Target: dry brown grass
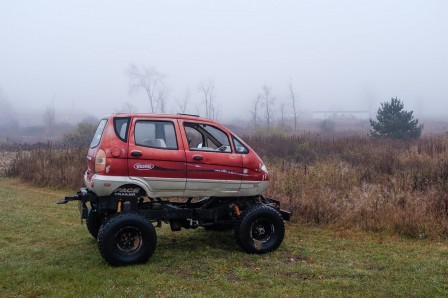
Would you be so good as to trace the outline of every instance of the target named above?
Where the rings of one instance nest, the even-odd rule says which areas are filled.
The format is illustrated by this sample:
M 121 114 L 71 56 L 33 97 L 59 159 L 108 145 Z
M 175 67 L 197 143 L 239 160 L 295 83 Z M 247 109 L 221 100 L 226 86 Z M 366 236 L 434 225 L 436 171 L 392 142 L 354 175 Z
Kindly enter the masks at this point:
M 15 157 L 11 162 L 6 172 L 9 177 L 17 177 L 26 182 L 39 186 L 48 186 L 62 188 L 69 188 L 75 190 L 79 189 L 83 182 L 83 174 L 85 171 L 85 158 L 87 149 L 80 147 L 77 148 L 69 147 L 64 148 L 60 147 L 55 147 L 51 144 L 37 146 L 23 150 L 17 150 Z
M 7 151 L 0 151 L 0 175 L 4 174 L 7 170 L 9 166 L 14 159 L 16 154 L 15 152 Z
M 245 139 L 257 151 L 267 164 L 270 171 L 271 181 L 267 195 L 281 200 L 286 207 L 294 213 L 293 220 L 305 223 L 338 226 L 376 231 L 385 230 L 412 237 L 448 237 L 448 137 L 444 135 L 429 137 L 416 141 L 375 140 L 364 137 L 351 137 L 325 138 L 312 134 L 299 136 L 252 136 Z M 55 149 L 51 144 L 23 151 L 19 150 L 8 170 L 9 175 L 40 186 L 67 187 L 77 190 L 82 184 L 82 176 L 85 169 L 85 147 Z
M 297 220 L 309 223 L 361 228 L 367 230 L 388 230 L 407 236 L 423 238 L 428 237 L 448 237 L 448 140 L 446 136 L 429 137 L 413 142 L 379 140 L 357 137 L 333 139 L 319 139 L 314 136 L 300 137 L 277 137 L 268 138 L 249 138 L 248 140 L 254 148 L 260 148 L 267 161 L 271 176 L 271 181 L 268 195 L 280 198 L 293 212 Z M 289 148 L 301 148 L 302 155 L 298 151 Z

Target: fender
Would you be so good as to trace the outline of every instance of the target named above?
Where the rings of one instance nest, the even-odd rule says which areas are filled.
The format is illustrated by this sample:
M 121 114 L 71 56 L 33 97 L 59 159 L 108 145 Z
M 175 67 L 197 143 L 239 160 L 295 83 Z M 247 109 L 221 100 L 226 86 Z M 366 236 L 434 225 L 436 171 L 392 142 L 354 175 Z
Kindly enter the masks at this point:
M 141 178 L 136 178 L 134 177 L 130 178 L 129 176 L 129 184 L 134 184 L 142 188 L 146 195 L 146 196 L 154 198 L 155 197 L 154 193 L 150 187 L 146 182 L 145 180 Z
M 93 192 L 99 197 L 103 197 L 110 196 L 119 188 L 123 188 L 128 186 L 141 188 L 144 192 L 143 197 L 145 194 L 150 197 L 154 197 L 153 192 L 146 183 L 139 179 L 132 179 L 127 176 L 112 176 L 100 175 L 96 174 L 91 178 L 94 183 L 90 183 L 90 181 L 85 180 L 85 184 L 88 189 Z

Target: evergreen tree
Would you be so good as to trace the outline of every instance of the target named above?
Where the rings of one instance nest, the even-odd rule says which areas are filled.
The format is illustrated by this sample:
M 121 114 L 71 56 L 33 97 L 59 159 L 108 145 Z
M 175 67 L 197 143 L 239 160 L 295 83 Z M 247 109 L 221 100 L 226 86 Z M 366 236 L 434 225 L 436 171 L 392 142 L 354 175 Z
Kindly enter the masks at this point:
M 371 128 L 370 135 L 374 137 L 387 137 L 397 139 L 419 138 L 423 129 L 423 124 L 418 125 L 418 120 L 414 118 L 413 111 L 403 111 L 404 103 L 396 97 L 387 102 L 381 103 L 381 106 L 378 110 L 376 117 L 378 121 L 370 120 Z

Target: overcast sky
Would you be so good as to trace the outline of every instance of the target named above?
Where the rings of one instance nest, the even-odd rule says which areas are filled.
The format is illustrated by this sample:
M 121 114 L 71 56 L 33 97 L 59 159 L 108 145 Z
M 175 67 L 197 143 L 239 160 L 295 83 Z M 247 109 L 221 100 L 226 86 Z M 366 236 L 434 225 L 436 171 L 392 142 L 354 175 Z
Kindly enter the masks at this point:
M 186 89 L 190 88 L 192 94 L 189 111 L 195 113 L 201 98 L 197 88 L 201 81 L 213 79 L 215 83 L 215 94 L 222 120 L 249 117 L 252 104 L 264 84 L 269 85 L 278 102 L 288 102 L 287 84 L 291 80 L 298 96 L 299 109 L 305 111 L 328 110 L 376 110 L 380 102 L 396 96 L 405 101 L 405 107 L 414 110 L 417 115 L 448 115 L 448 1 L 417 0 L 385 1 L 378 0 L 304 1 L 54 1 L 14 1 L 0 0 L 0 86 L 15 109 L 43 111 L 53 98 L 56 110 L 84 111 L 99 116 L 116 111 L 126 102 L 132 103 L 141 112 L 149 112 L 149 104 L 144 93 L 129 93 L 129 80 L 125 72 L 130 63 L 153 68 L 165 75 L 165 82 L 169 88 L 169 111 L 177 112 L 175 101 L 183 96 Z

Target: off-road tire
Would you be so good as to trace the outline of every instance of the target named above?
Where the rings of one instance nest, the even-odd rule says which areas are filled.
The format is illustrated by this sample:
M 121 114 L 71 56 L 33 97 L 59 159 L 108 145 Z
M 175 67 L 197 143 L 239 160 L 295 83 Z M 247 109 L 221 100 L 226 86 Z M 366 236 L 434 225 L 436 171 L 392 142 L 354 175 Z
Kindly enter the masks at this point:
M 98 235 L 98 246 L 100 253 L 106 262 L 113 266 L 122 266 L 134 264 L 145 263 L 151 257 L 155 250 L 157 239 L 156 231 L 151 223 L 141 215 L 134 213 L 117 213 L 101 226 Z
M 265 205 L 256 205 L 242 212 L 234 228 L 234 233 L 236 241 L 243 250 L 249 253 L 255 253 L 260 254 L 272 251 L 278 248 L 283 240 L 285 232 L 284 222 L 280 213 L 272 207 Z
M 86 221 L 86 226 L 90 234 L 96 239 L 98 235 L 98 233 L 102 223 L 101 221 L 101 217 L 100 216 L 95 209 L 89 209 L 88 215 Z

